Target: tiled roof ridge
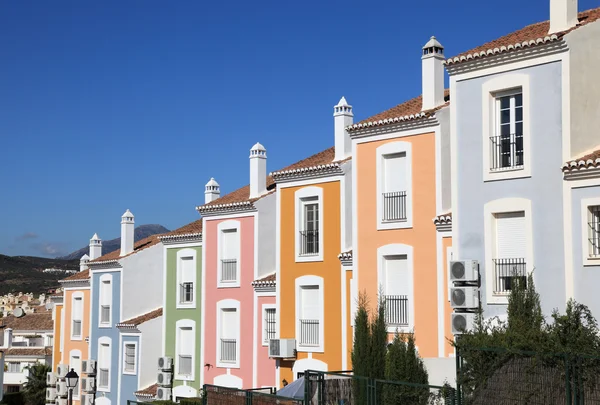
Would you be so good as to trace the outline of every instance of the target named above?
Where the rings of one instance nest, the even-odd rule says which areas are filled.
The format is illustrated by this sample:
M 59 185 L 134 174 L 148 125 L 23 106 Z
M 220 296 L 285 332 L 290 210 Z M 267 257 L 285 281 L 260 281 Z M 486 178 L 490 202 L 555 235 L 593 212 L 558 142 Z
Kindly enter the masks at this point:
M 74 274 L 64 279 L 60 280 L 59 279 L 59 283 L 71 282 L 78 281 L 84 281 L 88 279 L 89 279 L 89 269 L 88 269 L 81 271 Z
M 170 232 L 163 234 L 159 236 L 159 240 L 169 240 L 190 238 L 202 235 L 202 219 L 200 218 L 181 227 Z
M 592 169 L 600 168 L 600 145 L 593 150 L 576 159 L 573 159 L 565 163 L 562 167 L 562 171 L 566 173 L 569 172 L 584 171 Z
M 145 249 L 153 246 L 160 242 L 160 237 L 165 234 L 156 234 L 147 237 L 138 241 L 134 243 L 134 250 L 128 254 L 121 256 L 120 253 L 120 248 L 101 256 L 98 258 L 88 262 L 88 266 L 96 266 L 106 264 L 111 264 L 118 263 L 118 260 L 128 257 L 132 255 L 136 254 Z
M 157 392 L 158 386 L 157 384 L 153 384 L 149 386 L 135 392 L 134 395 L 141 397 L 154 398 Z
M 276 274 L 277 273 L 273 272 L 259 279 L 253 281 L 252 284 L 253 287 L 270 286 L 275 286 L 276 284 Z
M 448 213 L 441 214 L 437 216 L 433 219 L 434 225 L 451 224 L 452 222 L 452 212 L 446 212 Z
M 548 20 L 531 24 L 496 39 L 447 59 L 444 63 L 448 66 L 462 62 L 502 53 L 544 44 L 562 39 L 566 34 L 600 18 L 600 7 L 578 12 L 578 22 L 576 26 L 564 31 L 549 34 L 550 21 Z
M 137 316 L 119 323 L 118 322 L 116 326 L 119 328 L 135 328 L 140 325 L 146 322 L 159 317 L 163 315 L 163 307 L 161 307 L 148 312 Z
M 353 251 L 351 248 L 350 250 L 343 252 L 338 255 L 338 259 L 342 260 L 345 259 L 352 259 L 353 255 Z

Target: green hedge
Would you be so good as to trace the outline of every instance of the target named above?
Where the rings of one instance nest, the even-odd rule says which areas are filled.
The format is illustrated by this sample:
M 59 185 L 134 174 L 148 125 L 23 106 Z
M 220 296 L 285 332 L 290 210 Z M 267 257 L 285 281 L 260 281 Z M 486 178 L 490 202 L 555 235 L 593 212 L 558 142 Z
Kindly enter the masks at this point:
M 195 397 L 197 398 L 184 398 L 180 399 L 180 405 L 198 405 L 203 403 L 203 399 L 201 398 Z
M 23 393 L 21 392 L 16 392 L 14 393 L 4 393 L 4 396 L 1 403 L 0 404 L 13 405 L 24 405 L 24 400 Z

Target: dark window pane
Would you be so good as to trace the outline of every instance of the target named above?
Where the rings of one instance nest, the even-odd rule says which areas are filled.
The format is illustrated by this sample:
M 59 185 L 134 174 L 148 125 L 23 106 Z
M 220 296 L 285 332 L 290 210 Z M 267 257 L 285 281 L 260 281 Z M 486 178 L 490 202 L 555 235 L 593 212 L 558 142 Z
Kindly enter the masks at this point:
M 510 121 L 510 110 L 501 110 L 500 115 L 500 121 L 502 124 L 511 122 Z
M 523 133 L 523 123 L 521 122 L 515 124 L 515 133 L 518 135 L 522 135 Z
M 500 98 L 500 107 L 501 109 L 505 109 L 509 108 L 510 104 L 510 97 L 504 97 Z
M 517 107 L 515 110 L 515 117 L 516 121 L 522 121 L 523 119 L 523 111 L 522 107 Z
M 503 124 L 505 125 L 501 125 L 501 131 L 500 135 L 504 137 L 510 135 L 510 124 Z
M 515 104 L 517 107 L 522 106 L 522 94 L 518 94 L 514 96 L 515 100 Z

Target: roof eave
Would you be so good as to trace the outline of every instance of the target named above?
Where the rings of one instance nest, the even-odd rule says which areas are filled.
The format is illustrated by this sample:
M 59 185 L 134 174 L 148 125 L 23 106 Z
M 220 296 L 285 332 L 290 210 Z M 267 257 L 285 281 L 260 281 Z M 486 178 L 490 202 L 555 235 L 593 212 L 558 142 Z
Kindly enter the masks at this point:
M 346 127 L 351 139 L 356 139 L 380 134 L 403 131 L 429 127 L 439 125 L 436 114 L 440 110 L 446 107 L 450 103 L 445 103 L 445 104 L 429 114 L 421 116 L 417 118 L 403 119 L 404 117 L 368 122 L 361 124 L 355 124 L 352 128 Z

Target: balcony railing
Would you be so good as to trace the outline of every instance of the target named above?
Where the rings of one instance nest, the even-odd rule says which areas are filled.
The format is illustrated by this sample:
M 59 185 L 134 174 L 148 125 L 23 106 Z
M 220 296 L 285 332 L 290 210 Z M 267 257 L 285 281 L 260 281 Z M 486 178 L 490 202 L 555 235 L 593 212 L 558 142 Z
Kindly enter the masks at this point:
M 221 261 L 221 282 L 235 282 L 237 279 L 237 259 L 225 259 Z
M 588 239 L 590 248 L 589 255 L 591 257 L 600 257 L 600 206 L 592 206 L 588 208 L 590 217 L 588 221 L 589 235 Z
M 388 192 L 382 193 L 383 206 L 382 219 L 384 221 L 403 221 L 407 219 L 406 208 L 406 201 L 407 195 L 406 191 L 398 191 L 394 192 Z
M 236 363 L 236 347 L 237 343 L 236 339 L 221 339 L 221 349 L 220 358 L 221 362 L 227 362 Z
M 103 323 L 109 323 L 110 321 L 110 306 L 106 305 L 102 305 L 101 308 L 101 315 L 100 322 Z
M 192 373 L 192 356 L 190 355 L 179 355 L 178 358 L 178 374 L 183 375 L 191 375 Z
M 490 169 L 493 171 L 509 170 L 523 167 L 524 163 L 523 148 L 523 134 L 509 134 L 511 135 L 490 136 Z
M 526 262 L 524 258 L 507 258 L 503 259 L 493 259 L 495 272 L 494 279 L 494 293 L 499 294 L 508 294 L 511 290 L 516 280 L 518 280 L 523 283 L 526 283 Z
M 299 344 L 303 346 L 319 346 L 319 320 L 300 319 L 300 340 Z
M 180 285 L 180 303 L 186 303 L 193 302 L 193 283 L 189 282 L 185 282 Z
M 75 337 L 81 337 L 82 328 L 82 324 L 81 320 L 73 320 L 73 327 L 72 336 Z
M 308 230 L 306 231 L 300 231 L 300 255 L 306 256 L 319 254 L 319 232 L 316 230 Z
M 101 388 L 107 388 L 108 386 L 109 374 L 109 370 L 105 368 L 99 368 L 98 373 L 98 386 Z
M 407 295 L 385 295 L 385 311 L 386 321 L 388 325 L 393 326 L 408 326 L 409 322 L 409 303 Z

